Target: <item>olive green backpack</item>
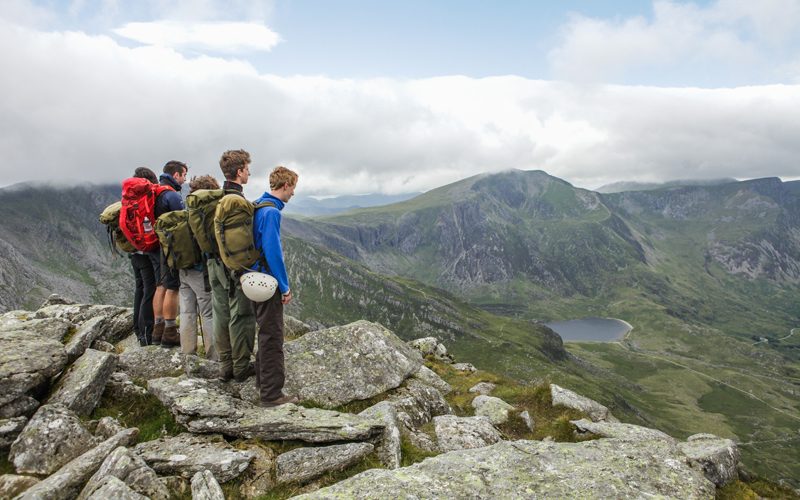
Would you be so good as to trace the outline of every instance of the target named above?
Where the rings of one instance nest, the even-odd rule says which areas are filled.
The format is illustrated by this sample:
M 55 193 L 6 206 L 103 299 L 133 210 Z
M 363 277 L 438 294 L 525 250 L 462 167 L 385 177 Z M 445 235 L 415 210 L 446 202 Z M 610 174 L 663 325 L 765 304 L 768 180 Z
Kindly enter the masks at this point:
M 118 255 L 122 252 L 127 253 L 131 253 L 136 252 L 136 248 L 129 242 L 120 228 L 119 224 L 119 220 L 122 203 L 119 201 L 110 205 L 103 210 L 99 217 L 99 222 L 107 226 L 108 241 L 113 253 Z
M 169 267 L 175 270 L 190 268 L 201 261 L 200 251 L 189 226 L 188 210 L 177 210 L 164 213 L 157 219 L 154 227 L 166 262 Z
M 186 203 L 189 220 L 189 225 L 197 243 L 201 251 L 211 255 L 218 255 L 219 251 L 214 233 L 214 217 L 217 204 L 225 195 L 224 189 L 201 189 L 189 194 L 186 199 Z
M 219 254 L 227 268 L 233 271 L 241 271 L 251 269 L 261 255 L 255 247 L 253 235 L 253 222 L 255 210 L 262 207 L 275 206 L 272 202 L 263 202 L 259 204 L 254 204 L 238 194 L 227 194 L 219 201 L 216 208 L 214 219 L 214 232 L 219 250 Z

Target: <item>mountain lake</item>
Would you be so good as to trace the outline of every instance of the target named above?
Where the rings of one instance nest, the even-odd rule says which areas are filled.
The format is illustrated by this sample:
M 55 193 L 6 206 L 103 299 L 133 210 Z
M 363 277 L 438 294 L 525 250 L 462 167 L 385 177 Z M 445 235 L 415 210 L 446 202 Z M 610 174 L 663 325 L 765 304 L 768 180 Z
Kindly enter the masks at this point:
M 626 322 L 618 319 L 608 318 L 589 317 L 589 318 L 545 323 L 545 325 L 561 336 L 562 340 L 566 342 L 572 341 L 613 342 L 621 340 L 633 327 Z

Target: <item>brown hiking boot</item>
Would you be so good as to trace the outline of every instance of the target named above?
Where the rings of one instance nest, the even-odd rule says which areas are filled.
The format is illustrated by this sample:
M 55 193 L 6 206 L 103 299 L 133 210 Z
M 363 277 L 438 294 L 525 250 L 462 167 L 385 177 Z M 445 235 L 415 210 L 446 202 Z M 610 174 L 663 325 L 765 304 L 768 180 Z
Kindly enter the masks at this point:
M 154 324 L 152 332 L 152 340 L 151 345 L 159 345 L 161 344 L 164 327 L 165 326 L 163 322 Z
M 163 333 L 161 340 L 161 347 L 165 348 L 169 348 L 176 347 L 180 346 L 180 336 L 178 330 L 176 326 L 170 326 L 164 328 Z
M 255 367 L 253 363 L 249 363 L 246 369 L 242 372 L 234 375 L 234 379 L 238 382 L 243 382 L 253 375 L 256 375 Z
M 232 379 L 233 379 L 233 372 L 231 367 L 230 369 L 230 367 L 226 369 L 221 366 L 219 370 L 218 379 L 219 381 L 226 382 Z
M 279 406 L 288 403 L 295 404 L 299 402 L 298 398 L 294 396 L 284 395 L 272 401 L 260 401 L 259 406 L 266 408 L 271 408 Z

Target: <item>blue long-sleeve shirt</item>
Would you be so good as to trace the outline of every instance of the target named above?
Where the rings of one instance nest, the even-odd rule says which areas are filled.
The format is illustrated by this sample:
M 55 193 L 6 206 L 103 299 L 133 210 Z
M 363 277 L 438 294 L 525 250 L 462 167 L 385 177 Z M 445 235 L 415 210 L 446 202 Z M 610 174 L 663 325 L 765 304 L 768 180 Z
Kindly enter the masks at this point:
M 255 203 L 261 203 L 267 201 L 272 202 L 276 207 L 264 207 L 256 210 L 254 220 L 254 245 L 265 258 L 269 271 L 262 268 L 260 261 L 257 265 L 259 271 L 267 272 L 277 280 L 279 288 L 282 294 L 288 293 L 290 288 L 283 255 L 280 237 L 281 211 L 284 206 L 284 202 L 268 193 L 264 193 Z

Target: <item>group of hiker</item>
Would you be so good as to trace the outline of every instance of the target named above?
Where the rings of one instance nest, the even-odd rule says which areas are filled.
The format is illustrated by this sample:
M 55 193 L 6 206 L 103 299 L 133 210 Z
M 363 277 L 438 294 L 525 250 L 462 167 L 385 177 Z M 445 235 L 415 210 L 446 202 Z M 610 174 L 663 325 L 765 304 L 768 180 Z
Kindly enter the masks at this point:
M 299 175 L 279 165 L 269 175 L 269 188 L 255 203 L 245 199 L 243 189 L 250 176 L 250 154 L 243 150 L 229 150 L 222 154 L 219 165 L 225 179 L 222 188 L 212 175 L 192 177 L 185 205 L 180 193 L 188 175 L 188 165 L 179 161 L 167 161 L 159 178 L 150 168 L 140 167 L 122 183 L 122 200 L 108 207 L 99 219 L 108 226 L 112 246 L 129 254 L 135 280 L 134 307 L 134 328 L 140 345 L 160 345 L 166 348 L 180 347 L 184 354 L 198 354 L 197 325 L 201 326 L 205 356 L 219 363 L 219 380 L 243 381 L 254 374 L 262 406 L 272 407 L 298 400 L 282 392 L 285 376 L 283 346 L 283 307 L 292 300 L 280 238 L 281 210 L 294 194 Z M 255 365 L 251 361 L 257 332 L 258 344 Z

